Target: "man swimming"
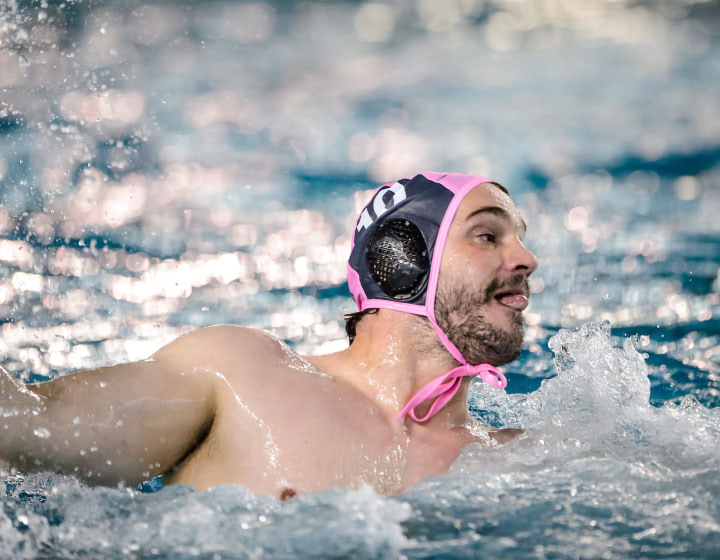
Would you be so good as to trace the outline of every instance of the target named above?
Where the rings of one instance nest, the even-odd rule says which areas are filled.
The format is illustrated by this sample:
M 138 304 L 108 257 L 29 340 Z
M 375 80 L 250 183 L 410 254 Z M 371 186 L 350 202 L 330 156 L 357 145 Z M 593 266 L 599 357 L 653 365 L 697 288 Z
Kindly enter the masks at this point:
M 528 303 L 528 278 L 537 267 L 536 257 L 523 246 L 526 225 L 504 188 L 482 177 L 457 174 L 425 173 L 380 187 L 358 218 L 348 268 L 350 290 L 360 311 L 346 318 L 351 344 L 347 350 L 324 356 L 300 356 L 272 336 L 258 330 L 226 325 L 203 328 L 175 340 L 144 361 L 73 373 L 44 383 L 23 385 L 3 370 L 0 379 L 0 457 L 19 470 L 49 470 L 71 474 L 91 484 L 136 484 L 162 473 L 165 484 L 186 483 L 201 489 L 237 482 L 256 492 L 283 498 L 304 492 L 369 484 L 383 494 L 399 493 L 425 477 L 445 472 L 468 443 L 508 441 L 518 430 L 482 431 L 469 416 L 466 403 L 470 377 L 477 375 L 492 386 L 505 387 L 505 377 L 495 368 L 518 357 L 523 339 L 522 314 Z

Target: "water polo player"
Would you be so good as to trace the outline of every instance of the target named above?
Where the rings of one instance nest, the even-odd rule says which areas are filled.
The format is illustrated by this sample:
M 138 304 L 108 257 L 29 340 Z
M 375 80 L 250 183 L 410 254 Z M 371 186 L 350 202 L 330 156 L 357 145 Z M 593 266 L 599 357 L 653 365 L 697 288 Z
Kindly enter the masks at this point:
M 466 398 L 470 379 L 476 375 L 494 387 L 505 388 L 506 380 L 497 367 L 518 357 L 523 339 L 522 312 L 528 304 L 528 279 L 538 262 L 523 244 L 525 223 L 504 188 L 482 177 L 457 174 L 425 173 L 382 186 L 358 217 L 348 267 L 350 290 L 360 311 L 346 318 L 351 347 L 326 356 L 301 357 L 272 336 L 257 330 L 225 325 L 200 329 L 174 341 L 145 361 L 79 372 L 40 384 L 22 385 L 4 370 L 0 378 L 0 398 L 4 427 L 0 432 L 0 457 L 21 470 L 52 470 L 74 475 L 92 484 L 135 484 L 163 473 L 164 484 L 187 483 L 201 489 L 228 483 L 241 483 L 254 492 L 286 497 L 301 492 L 369 484 L 382 493 L 398 493 L 425 477 L 445 472 L 467 444 L 483 441 L 468 414 Z M 517 430 L 498 430 L 487 435 L 501 443 L 515 436 Z

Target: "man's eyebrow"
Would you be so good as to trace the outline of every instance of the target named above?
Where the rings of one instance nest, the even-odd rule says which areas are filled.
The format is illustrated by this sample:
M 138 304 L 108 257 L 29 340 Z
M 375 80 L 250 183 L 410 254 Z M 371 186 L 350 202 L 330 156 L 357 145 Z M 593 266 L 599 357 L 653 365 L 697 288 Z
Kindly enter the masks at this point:
M 488 206 L 486 207 L 482 207 L 473 211 L 467 216 L 466 221 L 467 221 L 476 216 L 482 214 L 490 214 L 502 219 L 512 222 L 514 221 L 513 216 L 504 209 L 496 206 Z M 527 226 L 524 220 L 520 216 L 519 221 L 520 228 L 524 234 L 527 232 Z

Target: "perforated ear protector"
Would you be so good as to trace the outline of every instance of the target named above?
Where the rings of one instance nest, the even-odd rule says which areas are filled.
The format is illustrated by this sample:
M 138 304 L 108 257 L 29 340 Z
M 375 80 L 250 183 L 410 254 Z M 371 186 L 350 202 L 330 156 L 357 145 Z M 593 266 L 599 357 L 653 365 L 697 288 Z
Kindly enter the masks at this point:
M 406 219 L 391 219 L 378 226 L 369 239 L 366 250 L 366 261 L 368 269 L 373 279 L 388 296 L 397 301 L 407 300 L 421 291 L 427 283 L 430 266 L 429 252 L 421 231 L 418 226 Z

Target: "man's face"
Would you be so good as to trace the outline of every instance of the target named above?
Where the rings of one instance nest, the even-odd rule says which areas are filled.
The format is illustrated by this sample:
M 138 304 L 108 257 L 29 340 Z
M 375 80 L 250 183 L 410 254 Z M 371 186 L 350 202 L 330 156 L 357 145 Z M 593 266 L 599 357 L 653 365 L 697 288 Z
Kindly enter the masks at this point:
M 463 200 L 451 226 L 442 259 L 435 305 L 435 314 L 439 325 L 470 364 L 487 363 L 498 366 L 513 361 L 520 353 L 523 337 L 523 323 L 522 312 L 527 305 L 529 276 L 538 266 L 534 255 L 524 247 L 525 223 L 510 197 L 496 186 L 486 182 L 474 188 Z

